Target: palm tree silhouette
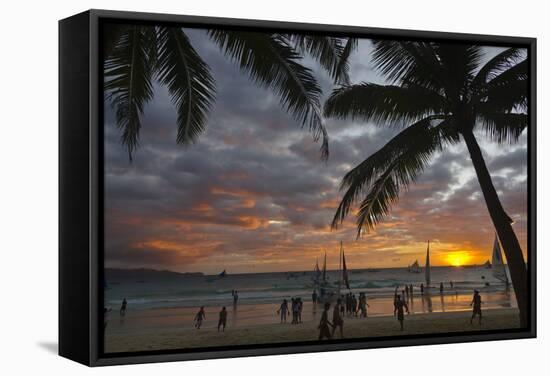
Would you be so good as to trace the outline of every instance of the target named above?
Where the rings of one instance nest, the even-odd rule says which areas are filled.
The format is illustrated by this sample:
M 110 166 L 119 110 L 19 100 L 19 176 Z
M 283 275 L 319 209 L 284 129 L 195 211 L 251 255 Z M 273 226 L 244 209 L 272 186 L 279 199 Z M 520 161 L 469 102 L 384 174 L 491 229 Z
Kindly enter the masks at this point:
M 153 98 L 152 81 L 156 79 L 168 88 L 173 103 L 177 110 L 177 143 L 185 145 L 195 142 L 206 126 L 208 112 L 215 101 L 216 86 L 209 67 L 196 52 L 184 30 L 180 27 L 109 24 L 104 26 L 103 36 L 104 70 L 104 87 L 106 98 L 115 108 L 117 125 L 121 130 L 121 142 L 127 149 L 130 160 L 139 143 L 139 136 L 144 105 Z M 328 137 L 323 121 L 320 100 L 322 91 L 312 71 L 300 63 L 305 55 L 312 57 L 324 68 L 337 83 L 349 83 L 347 58 L 357 46 L 356 40 L 352 38 L 340 38 L 324 36 L 224 30 L 211 30 L 207 31 L 211 40 L 259 86 L 271 89 L 279 98 L 281 106 L 291 114 L 302 126 L 307 126 L 316 141 L 322 138 L 321 155 L 324 160 L 328 157 Z
M 500 143 L 516 141 L 528 124 L 527 106 L 528 62 L 524 52 L 517 48 L 506 49 L 481 66 L 482 49 L 478 46 L 459 44 L 395 41 L 374 41 L 373 64 L 392 84 L 382 85 L 367 83 L 348 85 L 335 89 L 325 104 L 324 112 L 327 117 L 350 118 L 372 121 L 381 126 L 404 126 L 405 128 L 384 146 L 346 174 L 340 184 L 345 193 L 333 219 L 332 226 L 336 227 L 345 219 L 352 205 L 360 201 L 356 219 L 358 238 L 363 230 L 370 230 L 389 213 L 391 205 L 398 200 L 399 193 L 415 180 L 427 165 L 431 157 L 446 146 L 458 143 L 462 137 L 466 144 L 491 218 L 506 255 L 520 313 L 521 326 L 527 326 L 528 299 L 526 266 L 520 245 L 511 226 L 512 221 L 503 208 L 492 181 L 474 132 L 478 128 L 490 138 Z

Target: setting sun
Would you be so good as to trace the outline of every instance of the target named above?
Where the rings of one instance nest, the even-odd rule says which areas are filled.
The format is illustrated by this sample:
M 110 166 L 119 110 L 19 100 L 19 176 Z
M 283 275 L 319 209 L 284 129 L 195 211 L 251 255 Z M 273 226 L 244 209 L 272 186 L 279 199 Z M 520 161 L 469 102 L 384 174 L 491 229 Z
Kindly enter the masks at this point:
M 446 260 L 450 265 L 455 266 L 461 266 L 467 264 L 471 259 L 471 257 L 469 253 L 465 251 L 461 251 L 463 252 L 453 252 L 446 256 Z

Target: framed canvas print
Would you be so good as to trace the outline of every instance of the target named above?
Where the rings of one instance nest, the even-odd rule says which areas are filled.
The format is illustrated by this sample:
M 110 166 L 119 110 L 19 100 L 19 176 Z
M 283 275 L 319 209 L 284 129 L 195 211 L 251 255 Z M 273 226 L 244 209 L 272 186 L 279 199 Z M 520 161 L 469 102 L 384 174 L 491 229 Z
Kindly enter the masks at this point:
M 535 40 L 530 38 L 460 34 L 91 10 L 60 21 L 60 193 L 59 354 L 87 365 L 102 365 L 524 338 L 536 336 L 535 153 Z

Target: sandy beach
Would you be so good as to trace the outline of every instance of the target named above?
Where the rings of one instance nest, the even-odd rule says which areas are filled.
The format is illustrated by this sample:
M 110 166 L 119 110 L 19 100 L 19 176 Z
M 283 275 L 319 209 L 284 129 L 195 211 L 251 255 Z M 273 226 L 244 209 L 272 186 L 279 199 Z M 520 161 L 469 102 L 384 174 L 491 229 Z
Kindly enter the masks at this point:
M 306 341 L 314 341 L 318 339 L 317 320 L 312 320 L 296 325 L 276 323 L 234 327 L 228 326 L 224 332 L 217 332 L 215 325 L 218 317 L 212 317 L 206 321 L 211 323 L 199 330 L 192 328 L 179 328 L 175 327 L 162 329 L 154 328 L 127 331 L 123 330 L 106 333 L 105 351 L 109 353 L 114 352 L 141 351 L 194 348 L 199 347 L 275 343 Z M 369 338 L 383 336 L 412 335 L 416 334 L 445 333 L 484 330 L 494 330 L 515 328 L 519 327 L 518 311 L 514 308 L 508 309 L 491 309 L 483 311 L 484 317 L 480 326 L 475 319 L 473 326 L 469 322 L 471 311 L 453 312 L 440 312 L 405 315 L 405 330 L 401 333 L 397 319 L 392 316 L 384 316 L 364 318 L 346 318 L 344 326 L 344 338 Z

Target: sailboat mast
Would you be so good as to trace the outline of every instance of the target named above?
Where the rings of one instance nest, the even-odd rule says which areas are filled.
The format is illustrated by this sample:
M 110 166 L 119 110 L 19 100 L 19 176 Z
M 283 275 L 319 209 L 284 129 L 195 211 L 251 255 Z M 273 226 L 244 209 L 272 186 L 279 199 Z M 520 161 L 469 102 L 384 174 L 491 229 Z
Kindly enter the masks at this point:
M 338 282 L 338 296 L 340 295 L 342 278 L 341 271 L 342 273 L 342 241 L 340 241 L 340 247 L 339 264 L 339 271 L 340 276 Z
M 426 257 L 425 276 L 427 286 L 430 286 L 431 281 L 430 266 L 429 244 L 429 239 L 428 241 Z
M 326 250 L 325 252 L 324 259 L 323 274 L 323 281 L 326 281 Z

